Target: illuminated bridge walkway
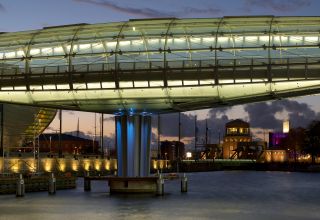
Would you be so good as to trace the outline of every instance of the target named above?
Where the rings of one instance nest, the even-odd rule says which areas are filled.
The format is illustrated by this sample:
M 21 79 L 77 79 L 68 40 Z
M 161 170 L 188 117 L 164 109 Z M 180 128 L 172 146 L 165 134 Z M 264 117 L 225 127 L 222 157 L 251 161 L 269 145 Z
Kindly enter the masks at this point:
M 0 34 L 0 101 L 70 109 L 114 113 L 119 111 L 154 112 L 182 111 L 272 99 L 318 93 L 320 89 L 320 46 L 319 41 L 320 17 L 229 17 L 209 19 L 166 19 L 132 20 L 124 22 L 88 25 L 82 24 L 44 28 L 40 30 Z

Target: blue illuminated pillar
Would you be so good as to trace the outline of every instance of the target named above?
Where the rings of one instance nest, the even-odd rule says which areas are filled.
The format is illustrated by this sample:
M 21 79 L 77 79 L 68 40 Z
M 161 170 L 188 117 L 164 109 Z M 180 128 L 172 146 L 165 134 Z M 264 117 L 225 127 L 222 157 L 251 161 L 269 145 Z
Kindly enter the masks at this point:
M 118 164 L 118 177 L 141 177 L 148 176 L 150 172 L 150 148 L 151 126 L 151 116 L 141 115 L 135 114 L 137 115 L 127 115 L 115 116 L 116 128 L 116 140 Z

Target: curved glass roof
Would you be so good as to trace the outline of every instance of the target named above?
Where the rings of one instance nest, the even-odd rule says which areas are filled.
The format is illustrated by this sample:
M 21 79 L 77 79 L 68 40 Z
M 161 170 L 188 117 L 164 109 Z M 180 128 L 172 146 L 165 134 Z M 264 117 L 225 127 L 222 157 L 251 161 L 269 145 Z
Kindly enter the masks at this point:
M 22 146 L 25 143 L 33 140 L 40 135 L 43 131 L 51 122 L 54 118 L 56 113 L 55 109 L 42 108 L 36 107 L 32 107 L 23 105 L 19 105 L 3 104 L 4 126 L 4 133 L 3 131 L 4 139 L 4 147 L 9 151 L 10 148 L 14 148 Z
M 131 20 L 123 22 L 90 25 L 86 24 L 70 25 L 44 28 L 40 30 L 0 34 L 0 59 L 1 91 L 24 91 L 109 90 L 122 90 L 117 92 L 117 97 L 102 99 L 119 101 L 103 107 L 96 103 L 80 103 L 76 96 L 72 103 L 57 103 L 68 108 L 68 104 L 80 109 L 106 111 L 112 112 L 116 109 L 136 108 L 141 110 L 164 109 L 169 110 L 174 99 L 167 88 L 209 86 L 228 84 L 281 81 L 305 78 L 305 68 L 312 70 L 319 68 L 319 45 L 320 17 L 288 17 L 258 16 L 256 17 L 231 17 L 200 19 L 165 19 Z M 151 89 L 158 88 L 166 88 L 164 93 L 156 97 L 165 99 L 158 106 L 142 107 L 149 104 L 128 104 L 132 99 L 131 95 L 126 101 L 125 90 L 138 88 Z M 220 90 L 218 97 L 220 101 L 225 99 Z M 319 75 L 310 72 L 314 79 Z M 142 102 L 148 102 L 145 98 Z

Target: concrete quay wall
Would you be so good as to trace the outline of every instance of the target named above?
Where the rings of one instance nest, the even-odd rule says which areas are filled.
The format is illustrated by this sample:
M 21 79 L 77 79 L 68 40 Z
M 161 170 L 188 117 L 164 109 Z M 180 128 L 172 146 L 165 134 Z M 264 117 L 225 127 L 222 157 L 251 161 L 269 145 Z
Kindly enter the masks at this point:
M 86 158 L 39 158 L 41 159 L 27 158 L 16 157 L 14 158 L 10 158 L 0 159 L 0 173 L 23 173 L 46 172 L 82 172 L 89 171 L 108 172 L 112 172 L 117 170 L 117 159 Z

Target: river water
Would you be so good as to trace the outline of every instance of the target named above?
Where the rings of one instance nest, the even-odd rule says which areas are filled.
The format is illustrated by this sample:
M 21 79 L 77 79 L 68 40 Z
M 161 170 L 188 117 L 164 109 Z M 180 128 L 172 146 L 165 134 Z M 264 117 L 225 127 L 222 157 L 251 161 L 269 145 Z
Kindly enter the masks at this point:
M 215 172 L 191 173 L 187 174 L 189 181 L 189 191 L 185 193 L 180 193 L 180 184 L 178 180 L 165 182 L 165 188 L 166 194 L 162 197 L 147 195 L 109 195 L 106 182 L 92 182 L 92 192 L 83 192 L 83 179 L 79 178 L 77 189 L 57 191 L 57 195 L 49 196 L 47 192 L 27 193 L 24 198 L 17 198 L 13 195 L 0 195 L 0 220 L 8 220 L 17 219 L 30 220 L 59 219 L 64 220 L 75 219 L 79 220 L 114 219 L 161 219 L 165 220 L 174 219 L 266 219 L 270 220 L 281 219 L 320 219 L 320 173 L 261 172 L 247 171 L 219 171 Z

